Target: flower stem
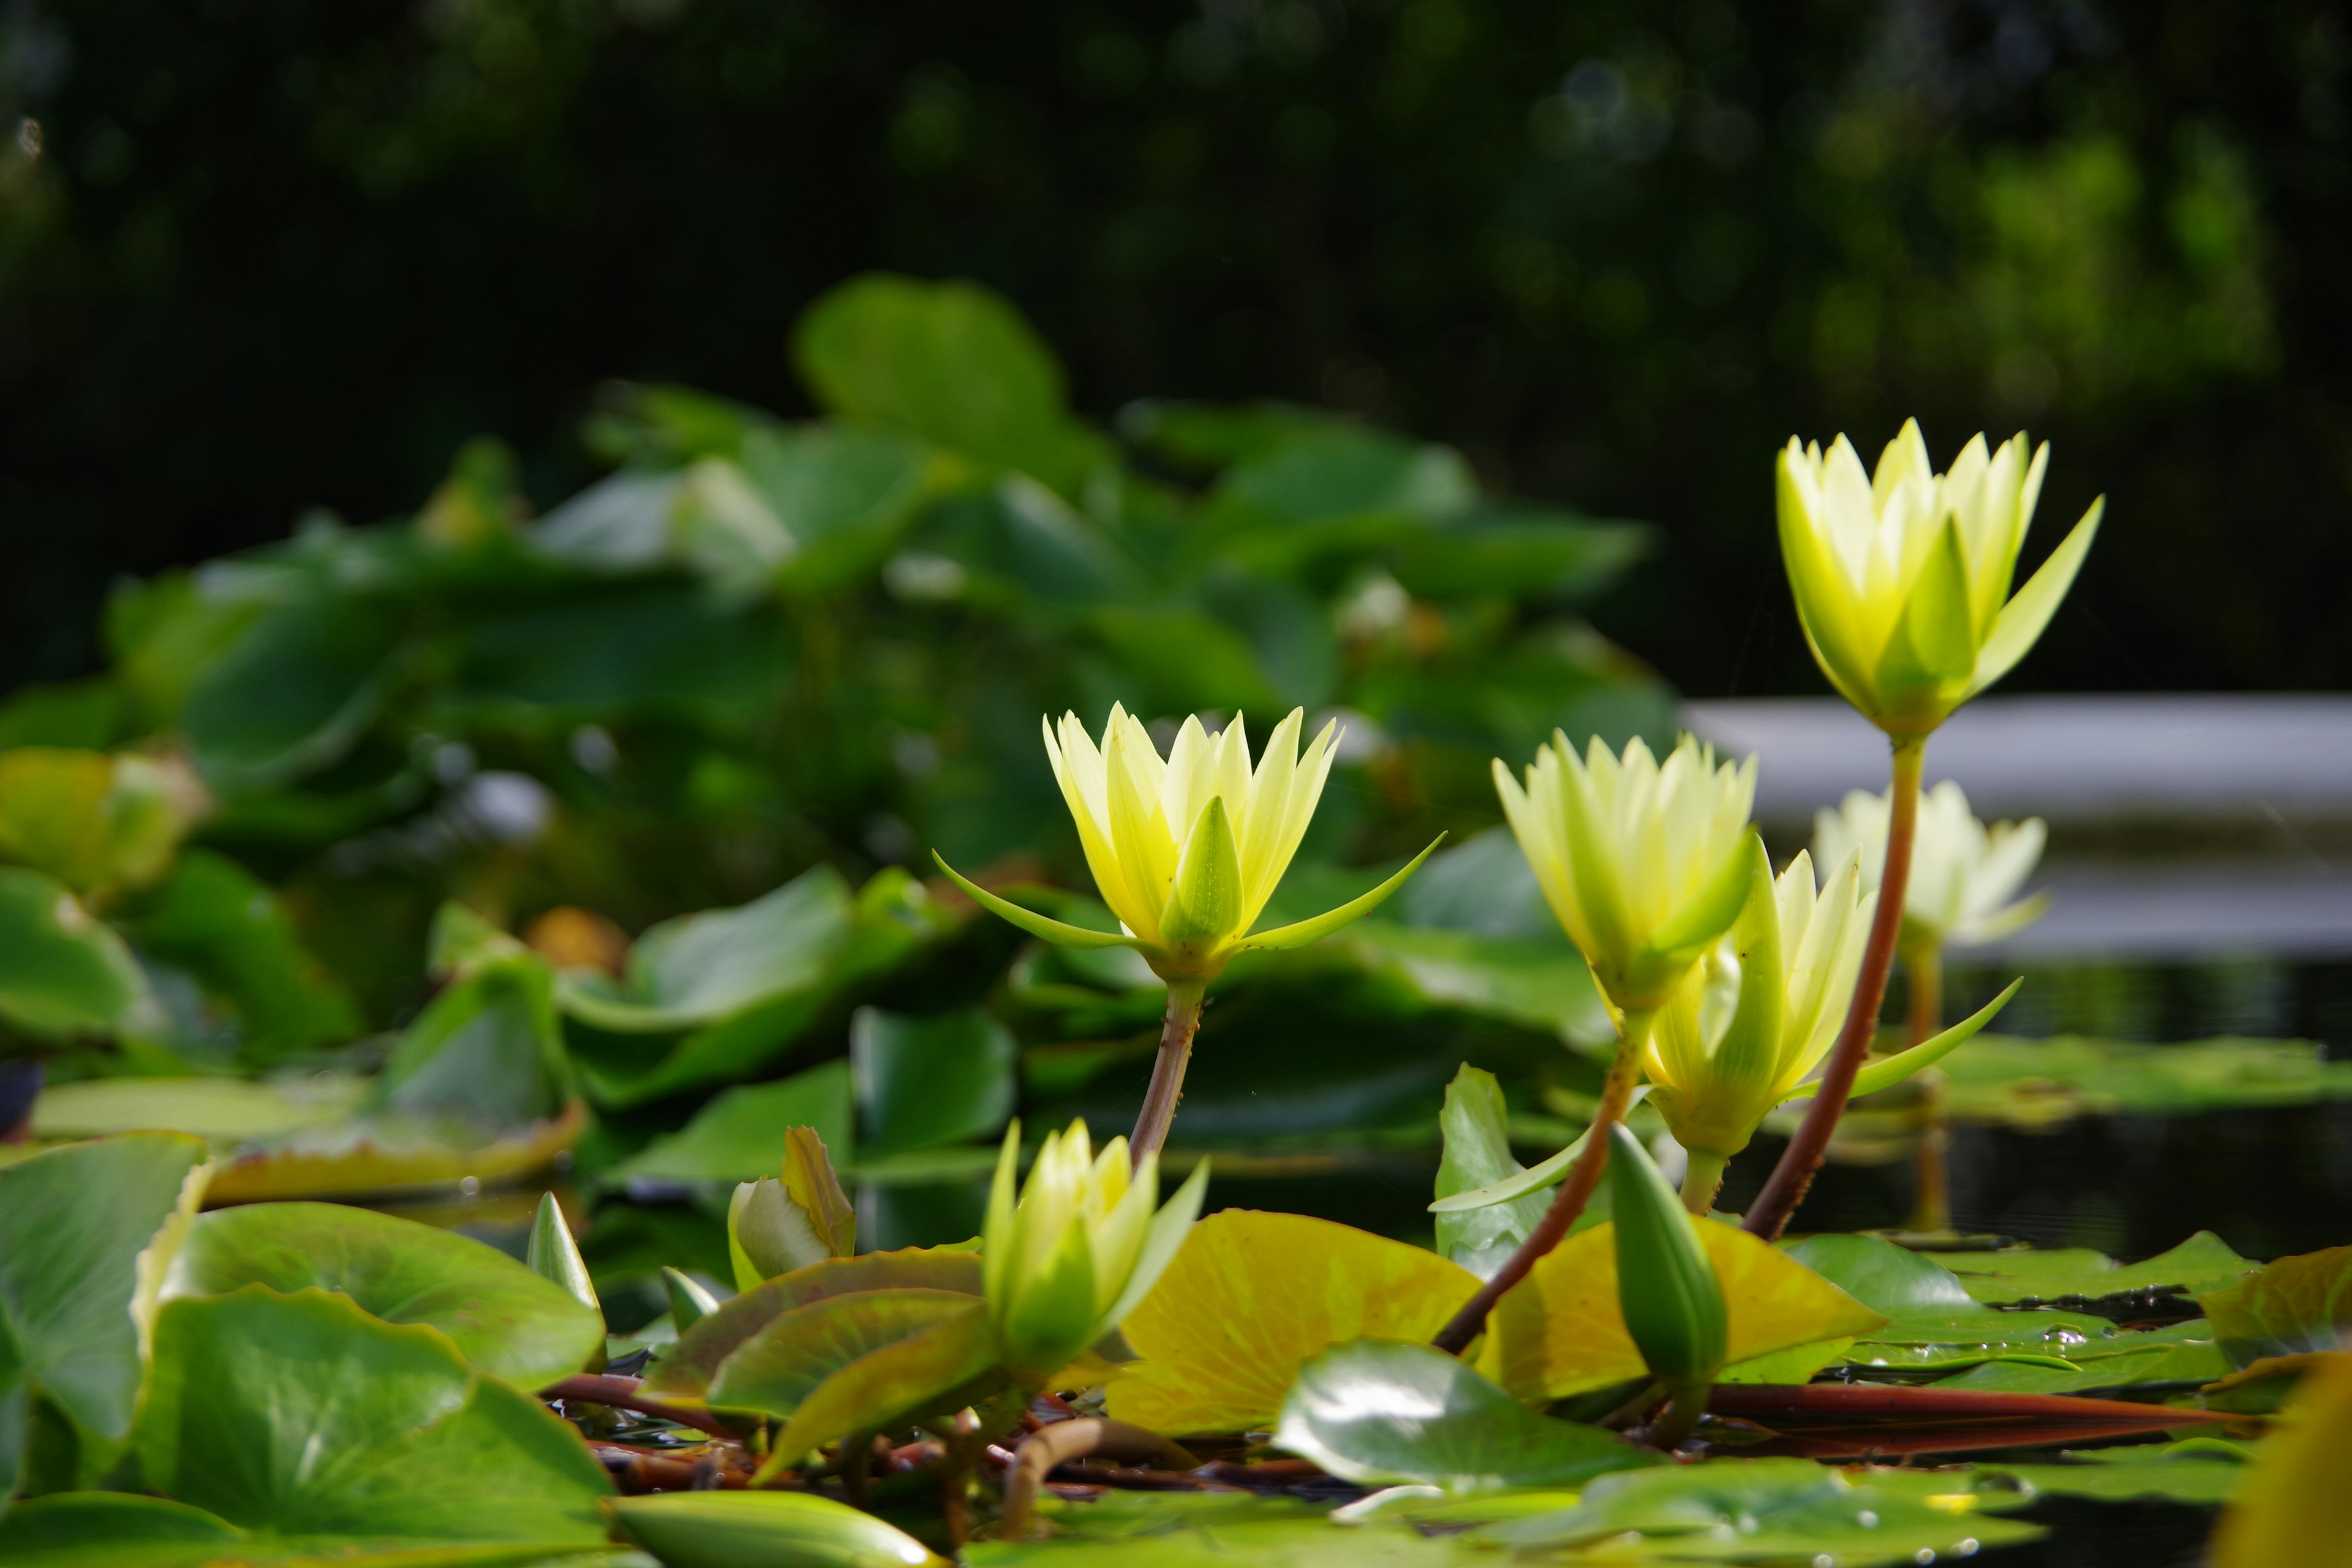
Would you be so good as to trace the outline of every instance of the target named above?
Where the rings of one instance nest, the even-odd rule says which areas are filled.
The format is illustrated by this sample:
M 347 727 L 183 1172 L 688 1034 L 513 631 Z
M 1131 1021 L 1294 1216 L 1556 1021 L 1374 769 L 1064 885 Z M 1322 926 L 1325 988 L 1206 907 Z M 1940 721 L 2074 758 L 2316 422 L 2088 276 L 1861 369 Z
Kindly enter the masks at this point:
M 1617 1046 L 1592 1123 L 1585 1135 L 1585 1148 L 1562 1182 L 1549 1208 L 1501 1268 L 1454 1316 L 1432 1342 L 1435 1347 L 1457 1356 L 1479 1335 L 1496 1302 L 1530 1272 L 1535 1263 L 1555 1247 L 1583 1210 L 1606 1166 L 1609 1145 L 1608 1128 L 1622 1118 L 1642 1069 L 1642 1058 L 1655 1012 L 1629 1010 L 1622 1016 Z
M 1712 1380 L 1682 1384 L 1673 1390 L 1669 1404 L 1642 1436 L 1651 1447 L 1669 1451 L 1677 1448 L 1693 1432 L 1712 1392 Z
M 1940 1068 L 1928 1068 L 1915 1077 L 1921 1131 L 1915 1155 L 1915 1209 L 1907 1228 L 1917 1234 L 1941 1234 L 1951 1228 L 1948 1157 L 1950 1136 L 1943 1104 L 1945 1078 Z M 1940 1030 L 1943 1014 L 1943 969 L 1939 944 L 1929 939 L 1906 944 L 1903 955 L 1911 987 L 1909 1043 L 1921 1044 Z
M 1139 1169 L 1146 1157 L 1159 1152 L 1164 1143 L 1181 1098 L 1182 1081 L 1201 1016 L 1205 986 L 1201 981 L 1171 981 L 1161 1040 L 1149 1089 L 1130 1137 L 1129 1151 L 1133 1165 Z
M 1777 1240 L 1811 1186 L 1850 1096 L 1853 1079 L 1873 1042 L 1899 933 L 1915 840 L 1926 736 L 1897 736 L 1893 742 L 1891 803 L 1886 852 L 1877 903 L 1848 1016 L 1830 1056 L 1811 1108 L 1744 1220 L 1745 1229 L 1769 1241 Z
M 1714 1201 L 1723 1184 L 1728 1155 L 1695 1150 L 1687 1151 L 1687 1163 L 1680 1192 L 1683 1204 L 1690 1213 L 1703 1217 L 1711 1212 Z

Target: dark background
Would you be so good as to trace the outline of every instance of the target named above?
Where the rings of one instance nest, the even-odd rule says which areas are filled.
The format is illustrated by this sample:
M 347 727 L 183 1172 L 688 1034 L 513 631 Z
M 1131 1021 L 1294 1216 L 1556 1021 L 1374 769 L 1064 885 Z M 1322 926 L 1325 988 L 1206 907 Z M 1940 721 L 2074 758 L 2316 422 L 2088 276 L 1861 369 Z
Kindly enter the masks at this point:
M 824 287 L 866 268 L 980 279 L 1016 299 L 1067 361 L 1078 406 L 1108 423 L 1135 396 L 1284 397 L 1335 405 L 1463 447 L 1490 483 L 1665 526 L 1664 552 L 1598 618 L 1692 694 L 1818 691 L 1780 585 L 1769 522 L 1769 456 L 1792 431 L 1878 446 L 1916 412 L 1939 460 L 1980 426 L 2054 439 L 2039 549 L 2104 489 L 2111 519 L 2080 586 L 2012 688 L 2251 689 L 2343 686 L 2352 675 L 2345 509 L 2352 483 L 2347 144 L 2352 38 L 2335 6 L 1915 0 L 1894 4 L 1538 4 L 1519 0 L 1210 0 L 1205 4 L 774 4 L 772 0 L 12 1 L 1 13 L 0 346 L 0 688 L 92 668 L 109 582 L 282 535 L 306 506 L 368 521 L 415 507 L 468 435 L 503 436 L 544 506 L 593 473 L 574 430 L 605 377 L 677 380 L 791 412 L 805 407 L 783 353 L 789 322 Z

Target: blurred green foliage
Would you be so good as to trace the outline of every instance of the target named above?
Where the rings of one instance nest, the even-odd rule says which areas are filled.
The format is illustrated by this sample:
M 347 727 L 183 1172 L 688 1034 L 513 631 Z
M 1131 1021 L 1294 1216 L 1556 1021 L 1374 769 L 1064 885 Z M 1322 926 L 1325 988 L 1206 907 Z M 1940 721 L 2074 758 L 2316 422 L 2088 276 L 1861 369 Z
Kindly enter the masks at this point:
M 1453 443 L 1491 487 L 1659 521 L 1665 552 L 1601 621 L 1692 692 L 1818 690 L 1772 565 L 1765 456 L 1792 432 L 1878 442 L 1916 412 L 1942 456 L 1980 426 L 2055 437 L 2049 510 L 2067 517 L 2108 490 L 2116 528 L 2029 674 L 2055 687 L 2323 687 L 2352 678 L 2352 632 L 2333 610 L 2347 564 L 2345 299 L 2348 38 L 2333 6 L 2295 0 L 2248 15 L 2190 1 L 1933 0 L 1905 5 L 1712 0 L 1167 0 L 1114 8 L 1065 0 L 1001 15 L 932 2 L 879 8 L 807 0 L 457 0 L 331 10 L 260 0 L 191 11 L 139 0 L 26 0 L 0 28 L 0 388 L 6 678 L 65 678 L 95 663 L 91 615 L 110 579 L 275 538 L 298 509 L 324 501 L 362 521 L 404 511 L 469 437 L 503 436 L 541 506 L 577 489 L 594 461 L 572 433 L 603 377 L 686 383 L 799 414 L 780 349 L 809 300 L 863 268 L 978 278 L 1017 300 L 1068 363 L 1076 405 L 1100 417 L 1139 395 L 1261 396 L 1339 406 Z M 906 407 L 992 457 L 1061 438 L 1020 412 Z M 1024 458 L 1052 488 L 1084 461 L 1077 447 Z M 870 387 L 823 379 L 808 389 L 825 406 L 861 405 Z

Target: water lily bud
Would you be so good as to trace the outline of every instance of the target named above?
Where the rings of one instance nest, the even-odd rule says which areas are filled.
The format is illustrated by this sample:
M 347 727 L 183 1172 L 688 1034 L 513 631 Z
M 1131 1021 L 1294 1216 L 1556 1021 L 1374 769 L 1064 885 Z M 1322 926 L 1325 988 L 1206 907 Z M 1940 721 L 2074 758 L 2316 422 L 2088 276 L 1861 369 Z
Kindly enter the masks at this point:
M 607 1500 L 606 1505 L 625 1535 L 674 1568 L 772 1568 L 786 1563 L 803 1568 L 949 1568 L 948 1562 L 898 1528 L 846 1504 L 810 1493 L 763 1489 L 662 1493 Z
M 1801 626 L 1819 665 L 1840 693 L 1891 736 L 1922 735 L 1935 729 L 1957 707 L 2000 679 L 2030 649 L 2064 596 L 2095 535 L 2104 503 L 2101 498 L 2013 599 L 2009 592 L 2046 468 L 2048 446 L 2030 451 L 2022 433 L 1991 452 L 1981 434 L 1969 442 L 1946 474 L 1936 474 L 1915 420 L 1886 447 L 1874 474 L 1865 474 L 1854 447 L 1841 435 L 1827 452 L 1792 439 L 1778 459 L 1779 535 Z
M 786 1129 L 783 1176 L 739 1184 L 730 1200 L 728 1222 L 730 1258 L 738 1289 L 746 1291 L 762 1281 L 830 1258 L 851 1256 L 855 1251 L 856 1211 L 844 1193 L 823 1142 L 812 1127 Z
M 526 1263 L 534 1272 L 560 1285 L 583 1304 L 601 1313 L 601 1304 L 587 1268 L 552 1193 L 543 1194 L 528 1240 Z
M 1302 947 L 1375 908 L 1416 868 L 1428 851 L 1373 890 L 1322 915 L 1270 931 L 1252 931 L 1307 831 L 1332 762 L 1339 731 L 1330 723 L 1300 752 L 1303 710 L 1295 710 L 1276 727 L 1253 772 L 1244 722 L 1239 716 L 1213 739 L 1195 718 L 1186 720 L 1164 762 L 1141 722 L 1115 704 L 1098 749 L 1073 712 L 1045 730 L 1045 746 L 1101 897 L 1121 923 L 1120 933 L 1090 931 L 1037 914 L 979 888 L 940 860 L 942 869 L 983 906 L 1045 940 L 1076 947 L 1129 946 L 1171 983 L 1204 983 L 1243 950 Z
M 1717 764 L 1712 748 L 1684 735 L 1662 765 L 1639 738 L 1628 742 L 1621 759 L 1594 737 L 1582 759 L 1558 731 L 1526 771 L 1525 788 L 1497 759 L 1494 774 L 1510 826 L 1559 921 L 1591 966 L 1597 981 L 1619 1009 L 1649 1011 L 1664 1004 L 1689 967 L 1736 920 L 1747 895 L 1755 763 Z
M 665 1265 L 660 1273 L 670 1307 L 673 1325 L 680 1335 L 719 1307 L 718 1300 L 707 1289 L 680 1270 Z
M 1634 1135 L 1620 1122 L 1610 1126 L 1612 1216 L 1620 1304 L 1627 1330 L 1654 1377 L 1678 1393 L 1713 1383 L 1727 1354 L 1727 1314 L 1720 1284 L 1695 1227 L 1703 1222 L 1691 1216 Z
M 1910 872 L 1906 890 L 1901 942 L 1906 947 L 1977 944 L 2011 933 L 2039 918 L 2050 903 L 2046 894 L 2011 901 L 2037 864 L 2046 842 L 2046 825 L 2039 817 L 1987 826 L 1973 815 L 1959 784 L 1948 779 L 1920 795 Z M 1822 866 L 1838 865 L 1848 854 L 1859 855 L 1864 886 L 1874 890 L 1884 870 L 1891 795 L 1853 790 L 1835 811 L 1822 809 L 1816 816 L 1815 849 Z
M 1008 1131 L 997 1166 L 983 1232 L 983 1289 L 1003 1363 L 1016 1378 L 1040 1384 L 1107 1334 L 1143 1299 L 1174 1257 L 1200 1207 L 1207 1175 L 1205 1162 L 1156 1215 L 1157 1157 L 1151 1154 L 1131 1171 L 1126 1139 L 1116 1137 L 1095 1154 L 1084 1121 L 1076 1121 L 1065 1133 L 1048 1134 L 1015 1201 L 1019 1123 Z

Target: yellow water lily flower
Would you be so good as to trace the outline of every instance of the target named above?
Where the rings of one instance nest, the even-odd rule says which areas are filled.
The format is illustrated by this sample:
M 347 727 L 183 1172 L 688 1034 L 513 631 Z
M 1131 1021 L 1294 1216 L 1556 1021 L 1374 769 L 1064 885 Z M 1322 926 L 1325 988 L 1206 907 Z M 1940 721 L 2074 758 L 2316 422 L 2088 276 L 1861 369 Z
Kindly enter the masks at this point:
M 1693 962 L 1731 925 L 1747 896 L 1748 819 L 1755 786 L 1755 760 L 1717 764 L 1712 749 L 1684 734 L 1662 765 L 1639 738 L 1628 742 L 1621 758 L 1594 737 L 1581 759 L 1557 731 L 1526 772 L 1525 787 L 1498 759 L 1493 771 L 1508 822 L 1549 904 L 1612 1002 L 1622 1012 L 1646 1012 L 1664 1003 Z
M 2020 900 L 2013 898 L 2032 873 L 2046 845 L 2046 825 L 2040 817 L 1987 825 L 1975 816 L 1959 784 L 1948 779 L 1921 793 L 1899 944 L 1973 945 L 2009 934 L 2037 920 L 2049 905 L 2048 893 Z M 1890 793 L 1850 792 L 1837 809 L 1817 812 L 1814 848 L 1822 865 L 1836 864 L 1851 852 L 1860 855 L 1864 885 L 1875 889 L 1884 868 L 1890 811 Z
M 1096 1154 L 1082 1120 L 1061 1133 L 1049 1133 L 1015 1202 L 1015 1181 L 1020 1148 L 1018 1122 L 1008 1131 L 996 1169 L 982 1239 L 983 1293 L 1004 1366 L 1018 1379 L 1041 1384 L 1108 1333 L 1142 1300 L 1173 1259 L 1198 1212 L 1208 1175 L 1205 1161 L 1156 1215 L 1158 1158 L 1149 1154 L 1131 1169 L 1127 1139 L 1115 1137 Z
M 1728 1158 L 1746 1148 L 1764 1117 L 1780 1104 L 1812 1093 L 1811 1080 L 1844 1026 L 1879 897 L 1863 877 L 1859 849 L 1849 848 L 1818 889 L 1812 858 L 1801 850 L 1776 879 L 1759 840 L 1749 839 L 1748 896 L 1736 923 L 1698 962 L 1653 1023 L 1645 1059 L 1652 1101 L 1690 1158 L 1683 1197 L 1696 1213 L 1707 1211 Z M 2014 984 L 1978 1015 L 1901 1054 L 1874 1060 L 1855 1080 L 1855 1094 L 1884 1089 L 1934 1063 L 1982 1028 L 2016 989 Z
M 2031 648 L 2068 590 L 2095 537 L 2105 502 L 2101 497 L 2013 599 L 2009 593 L 2045 471 L 2049 447 L 2030 450 L 2022 434 L 1990 451 L 1983 435 L 1970 439 L 1945 475 L 1935 473 L 1916 420 L 1887 445 L 1872 475 L 1843 435 L 1826 452 L 1792 438 L 1778 461 L 1778 529 L 1801 622 L 1819 665 L 1840 693 L 1891 736 L 1922 735 L 1935 729 L 1957 707 L 2000 679 Z
M 1213 738 L 1196 718 L 1187 718 L 1164 762 L 1141 722 L 1115 704 L 1098 749 L 1074 713 L 1045 728 L 1045 745 L 1101 897 L 1122 925 L 1118 934 L 1087 930 L 1037 914 L 979 888 L 940 860 L 947 874 L 985 907 L 1045 940 L 1077 947 L 1124 945 L 1137 950 L 1165 980 L 1196 984 L 1214 977 L 1237 952 L 1304 946 L 1370 911 L 1402 883 L 1430 850 L 1368 893 L 1322 915 L 1269 931 L 1252 932 L 1307 829 L 1329 769 L 1339 731 L 1328 723 L 1301 754 L 1302 710 L 1295 710 L 1276 728 L 1253 772 L 1244 722 L 1239 716 Z

